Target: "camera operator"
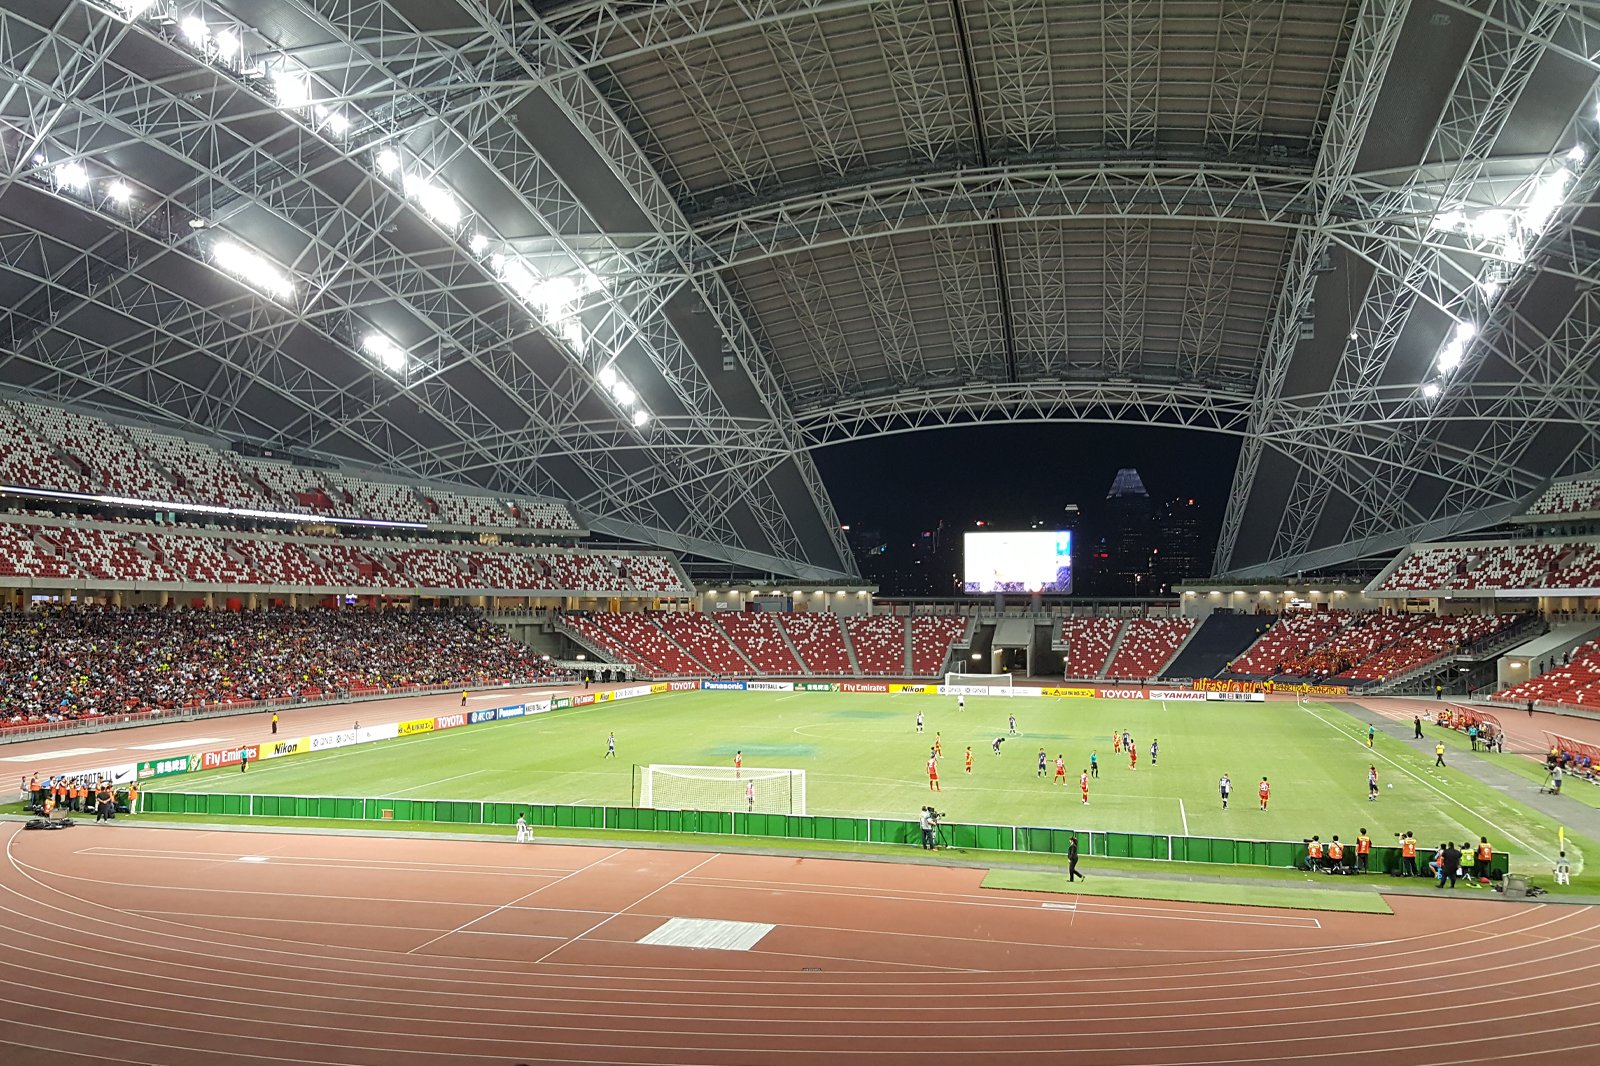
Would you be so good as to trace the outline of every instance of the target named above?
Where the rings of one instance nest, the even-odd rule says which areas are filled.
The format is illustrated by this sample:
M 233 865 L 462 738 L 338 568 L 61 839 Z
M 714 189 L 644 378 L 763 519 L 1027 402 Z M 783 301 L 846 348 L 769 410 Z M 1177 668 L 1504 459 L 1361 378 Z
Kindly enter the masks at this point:
M 936 846 L 936 836 L 939 814 L 930 806 L 925 806 L 921 809 L 920 822 L 922 837 L 922 847 L 926 850 L 934 850 Z

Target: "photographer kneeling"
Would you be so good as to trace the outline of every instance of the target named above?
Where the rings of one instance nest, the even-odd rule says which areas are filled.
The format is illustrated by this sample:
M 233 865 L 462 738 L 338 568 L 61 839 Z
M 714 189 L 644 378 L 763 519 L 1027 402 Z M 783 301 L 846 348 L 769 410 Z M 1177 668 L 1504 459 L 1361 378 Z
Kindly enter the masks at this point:
M 936 846 L 936 834 L 940 812 L 929 806 L 925 806 L 921 809 L 920 822 L 922 837 L 922 847 L 926 850 L 934 850 Z

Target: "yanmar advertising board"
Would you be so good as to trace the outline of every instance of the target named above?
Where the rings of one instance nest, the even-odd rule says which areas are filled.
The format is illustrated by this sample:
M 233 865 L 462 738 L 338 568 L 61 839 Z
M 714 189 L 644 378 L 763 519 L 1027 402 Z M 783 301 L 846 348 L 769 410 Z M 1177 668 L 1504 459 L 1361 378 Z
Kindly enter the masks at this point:
M 1182 702 L 1187 701 L 1205 702 L 1207 693 L 1187 690 L 1152 690 L 1149 694 L 1149 698 L 1153 700 L 1172 701 Z

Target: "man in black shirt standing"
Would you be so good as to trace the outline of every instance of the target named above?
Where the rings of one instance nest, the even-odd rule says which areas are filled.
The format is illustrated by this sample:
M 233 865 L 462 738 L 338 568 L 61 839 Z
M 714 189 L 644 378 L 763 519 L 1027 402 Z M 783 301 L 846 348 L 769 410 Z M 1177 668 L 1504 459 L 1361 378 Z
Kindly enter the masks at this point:
M 1439 880 L 1436 887 L 1443 888 L 1447 876 L 1451 889 L 1455 888 L 1462 858 L 1462 852 L 1452 843 L 1447 843 L 1444 848 L 1439 872 Z
M 1071 836 L 1069 844 L 1068 854 L 1069 864 L 1069 883 L 1077 879 L 1086 879 L 1086 875 L 1079 873 L 1077 869 L 1078 857 L 1078 840 L 1077 836 Z

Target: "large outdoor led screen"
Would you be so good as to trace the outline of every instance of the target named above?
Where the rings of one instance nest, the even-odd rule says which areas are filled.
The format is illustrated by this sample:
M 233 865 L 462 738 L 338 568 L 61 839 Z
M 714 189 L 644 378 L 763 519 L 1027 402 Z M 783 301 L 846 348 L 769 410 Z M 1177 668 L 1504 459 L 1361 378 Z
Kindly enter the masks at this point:
M 1070 593 L 1072 588 L 1071 531 L 1034 531 L 1010 532 L 966 532 L 964 540 L 964 590 L 969 593 L 1010 592 L 1022 593 L 1045 592 Z

